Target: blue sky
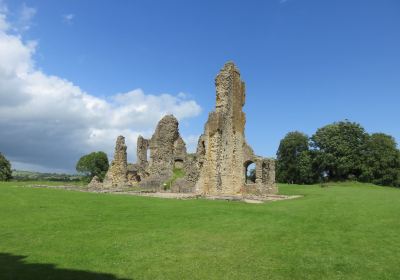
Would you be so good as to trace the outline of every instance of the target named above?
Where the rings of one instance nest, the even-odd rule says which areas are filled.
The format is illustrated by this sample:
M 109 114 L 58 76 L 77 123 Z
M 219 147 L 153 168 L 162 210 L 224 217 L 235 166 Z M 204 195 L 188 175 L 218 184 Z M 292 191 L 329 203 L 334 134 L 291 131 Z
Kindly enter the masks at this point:
M 393 135 L 399 142 L 400 136 L 400 53 L 400 2 L 396 0 L 337 0 L 333 1 L 307 0 L 221 1 L 94 1 L 87 0 L 26 1 L 1 1 L 9 28 L 4 32 L 10 36 L 16 36 L 26 46 L 34 40 L 34 50 L 30 55 L 34 71 L 38 71 L 48 78 L 53 76 L 73 83 L 79 90 L 102 100 L 108 100 L 119 93 L 123 94 L 141 88 L 144 98 L 166 94 L 171 98 L 179 98 L 171 102 L 175 109 L 160 105 L 153 109 L 168 112 L 183 111 L 181 118 L 181 131 L 193 148 L 196 136 L 201 134 L 209 112 L 215 107 L 214 77 L 226 61 L 233 60 L 237 65 L 246 84 L 247 97 L 244 109 L 247 115 L 246 137 L 258 155 L 275 156 L 280 140 L 288 131 L 299 130 L 311 135 L 318 128 L 331 122 L 347 119 L 361 123 L 368 132 L 383 132 Z M 111 153 L 114 140 L 105 139 L 81 149 L 71 148 L 70 159 L 55 161 L 49 159 L 63 157 L 55 145 L 42 160 L 36 161 L 37 155 L 26 156 L 16 152 L 17 145 L 29 145 L 30 134 L 26 121 L 14 132 L 19 141 L 15 144 L 0 140 L 0 151 L 10 157 L 17 167 L 38 169 L 73 170 L 73 156 L 101 147 Z M 156 121 L 137 123 L 132 121 L 118 131 L 122 133 L 130 129 L 128 135 L 151 134 Z M 42 136 L 31 137 L 40 142 L 52 137 L 51 128 L 43 130 Z M 68 118 L 64 120 L 55 118 L 67 127 L 77 125 Z M 21 124 L 21 118 L 4 119 L 8 126 L 14 122 Z M 128 143 L 130 155 L 135 153 L 134 139 Z M 8 92 L 0 88 L 0 98 L 9 98 Z M 49 123 L 44 115 L 34 124 Z M 62 141 L 65 137 L 60 134 L 51 141 Z M 127 102 L 139 102 L 130 98 Z M 114 137 L 114 133 L 103 132 Z M 14 108 L 15 113 L 22 109 Z M 106 140 L 112 145 L 104 144 Z

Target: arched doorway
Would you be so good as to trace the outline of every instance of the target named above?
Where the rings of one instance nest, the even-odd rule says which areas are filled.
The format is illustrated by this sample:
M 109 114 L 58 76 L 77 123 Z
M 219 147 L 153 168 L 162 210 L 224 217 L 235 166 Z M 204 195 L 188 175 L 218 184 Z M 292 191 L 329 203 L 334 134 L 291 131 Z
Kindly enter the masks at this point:
M 175 159 L 174 164 L 174 168 L 178 169 L 182 169 L 184 167 L 184 163 L 182 159 Z
M 244 166 L 245 168 L 245 182 L 246 184 L 250 184 L 255 183 L 256 179 L 256 165 L 255 163 L 251 161 L 247 161 Z

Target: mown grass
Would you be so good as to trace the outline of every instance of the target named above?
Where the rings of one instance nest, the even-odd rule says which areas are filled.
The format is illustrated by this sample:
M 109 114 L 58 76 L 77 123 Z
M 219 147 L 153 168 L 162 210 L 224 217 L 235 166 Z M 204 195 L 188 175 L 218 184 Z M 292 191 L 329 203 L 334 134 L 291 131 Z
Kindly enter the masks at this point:
M 210 279 L 398 279 L 400 272 L 400 190 L 357 183 L 331 184 L 326 187 L 310 186 L 280 185 L 280 192 L 284 194 L 303 194 L 304 198 L 263 204 L 201 200 L 173 200 L 122 195 L 98 194 L 59 190 L 16 187 L 16 182 L 0 184 L 0 279 Z

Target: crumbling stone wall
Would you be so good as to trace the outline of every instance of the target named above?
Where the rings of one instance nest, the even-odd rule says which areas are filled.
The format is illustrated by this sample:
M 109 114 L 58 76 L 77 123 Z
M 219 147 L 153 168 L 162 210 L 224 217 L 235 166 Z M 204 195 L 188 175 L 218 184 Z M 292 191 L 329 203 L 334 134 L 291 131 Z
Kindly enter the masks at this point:
M 104 181 L 104 187 L 125 186 L 138 183 L 141 188 L 154 191 L 162 190 L 163 184 L 173 175 L 173 168 L 179 168 L 184 170 L 185 176 L 176 180 L 171 186 L 172 191 L 183 192 L 196 192 L 200 194 L 219 195 L 251 194 L 262 195 L 277 192 L 275 181 L 275 160 L 260 157 L 255 155 L 251 147 L 245 141 L 245 126 L 246 118 L 242 108 L 245 103 L 245 83 L 241 80 L 239 71 L 233 63 L 229 61 L 221 70 L 215 79 L 216 91 L 216 110 L 210 113 L 203 133 L 199 138 L 196 154 L 187 154 L 186 145 L 179 133 L 179 127 L 178 120 L 172 115 L 165 116 L 158 123 L 154 133 L 149 140 L 139 136 L 137 140 L 137 164 L 127 164 L 125 137 L 119 136 L 116 143 L 114 159 Z M 249 163 L 255 163 L 256 167 L 255 174 L 256 178 L 254 183 L 246 182 L 246 169 Z M 150 159 L 146 156 L 150 149 Z
M 150 159 L 146 172 L 150 175 L 141 182 L 142 187 L 147 187 L 150 181 L 151 182 L 160 186 L 172 176 L 174 167 L 180 168 L 184 168 L 184 164 L 187 154 L 185 144 L 179 133 L 179 124 L 177 119 L 172 115 L 167 115 L 160 120 L 153 135 L 149 141 Z
M 174 168 L 178 168 L 180 169 L 184 168 L 185 163 L 184 165 L 186 159 L 187 153 L 186 145 L 182 138 L 179 136 L 177 140 L 174 143 Z
M 137 164 L 139 164 L 141 166 L 145 166 L 148 164 L 147 153 L 149 146 L 149 140 L 144 138 L 140 135 L 137 140 Z
M 151 161 L 148 170 L 151 175 L 159 174 L 166 174 L 169 176 L 172 171 L 174 163 L 174 145 L 175 141 L 179 138 L 178 123 L 177 119 L 172 115 L 167 115 L 160 120 L 156 128 L 155 132 L 150 140 L 150 155 Z
M 125 144 L 125 138 L 122 136 L 118 136 L 115 147 L 114 158 L 104 179 L 103 186 L 107 188 L 112 187 L 119 187 L 127 185 L 128 181 L 127 176 L 127 147 Z
M 245 114 L 241 111 L 245 101 L 245 87 L 240 78 L 240 73 L 233 63 L 227 63 L 217 76 L 215 81 L 216 87 L 216 107 L 215 111 L 210 113 L 209 116 L 202 139 L 199 143 L 198 151 L 204 152 L 204 155 L 198 155 L 204 159 L 200 173 L 200 177 L 196 185 L 196 189 L 199 193 L 216 195 L 221 194 L 233 194 L 240 193 L 241 186 L 243 185 L 243 147 L 245 143 L 244 136 Z
M 256 158 L 252 150 L 246 143 L 244 131 L 246 119 L 242 108 L 245 103 L 245 84 L 240 78 L 240 72 L 233 63 L 229 62 L 222 68 L 215 81 L 216 89 L 216 106 L 215 111 L 210 113 L 208 120 L 205 126 L 204 134 L 200 137 L 197 149 L 197 154 L 199 162 L 200 173 L 199 178 L 196 184 L 196 192 L 203 194 L 217 195 L 226 194 L 242 194 L 247 191 L 245 179 L 246 165 L 246 161 Z M 272 179 L 264 182 L 256 177 L 257 189 L 264 194 L 276 191 L 266 185 L 272 183 Z M 262 174 L 260 167 L 256 167 L 260 170 L 255 174 Z M 256 166 L 263 166 L 260 163 Z M 271 172 L 268 176 L 273 176 Z M 259 156 L 257 160 L 260 161 Z
M 88 187 L 89 189 L 93 189 L 95 190 L 97 189 L 101 189 L 103 185 L 99 177 L 98 176 L 94 176 L 91 180 L 89 184 L 88 183 Z

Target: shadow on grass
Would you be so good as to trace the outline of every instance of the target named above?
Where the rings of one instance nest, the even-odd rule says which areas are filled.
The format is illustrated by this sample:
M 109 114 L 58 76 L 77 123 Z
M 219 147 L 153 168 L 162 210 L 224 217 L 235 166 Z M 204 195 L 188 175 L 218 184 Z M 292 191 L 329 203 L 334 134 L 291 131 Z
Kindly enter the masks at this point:
M 7 253 L 0 253 L 0 279 L 5 280 L 34 280 L 44 279 L 48 280 L 52 279 L 63 280 L 123 280 L 130 280 L 119 278 L 111 274 L 99 273 L 78 270 L 64 269 L 58 268 L 52 264 L 36 264 L 26 263 L 24 260 L 27 256 L 18 256 Z

